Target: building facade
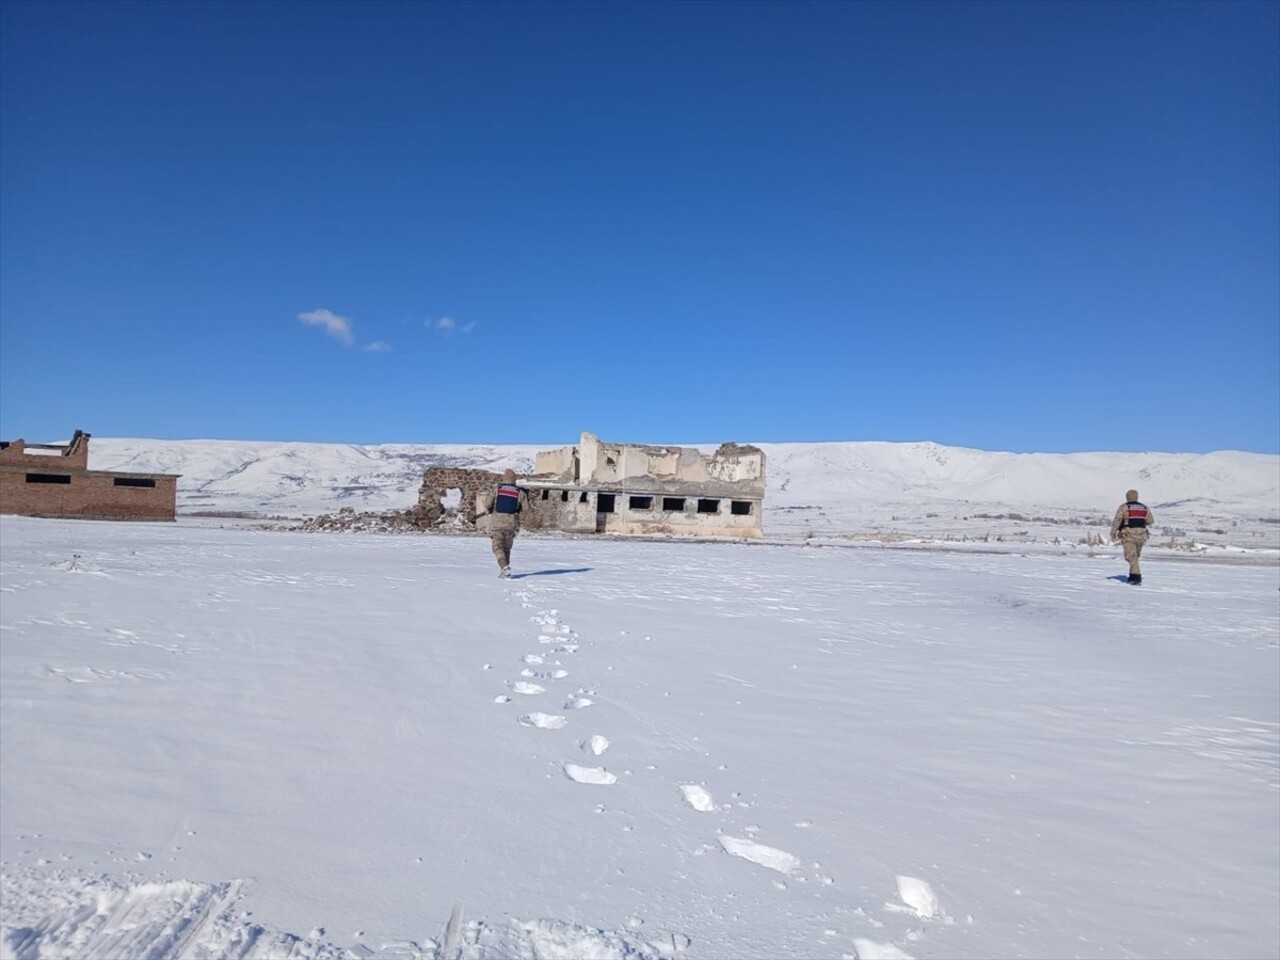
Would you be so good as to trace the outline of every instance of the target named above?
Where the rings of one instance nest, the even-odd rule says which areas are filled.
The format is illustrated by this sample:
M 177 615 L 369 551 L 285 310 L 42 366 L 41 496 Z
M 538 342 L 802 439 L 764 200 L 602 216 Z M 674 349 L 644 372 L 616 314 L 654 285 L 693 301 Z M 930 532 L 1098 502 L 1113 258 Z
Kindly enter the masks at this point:
M 77 430 L 69 444 L 27 444 L 22 440 L 0 442 L 0 513 L 47 517 L 129 520 L 176 520 L 176 482 L 179 475 L 98 471 L 88 470 L 88 450 L 90 434 Z
M 758 539 L 763 537 L 762 517 L 765 486 L 765 455 L 759 448 L 726 443 L 709 455 L 689 447 L 633 445 L 607 443 L 584 431 L 577 446 L 538 452 L 533 475 L 520 481 L 530 498 L 530 514 L 524 526 L 581 533 L 666 534 Z

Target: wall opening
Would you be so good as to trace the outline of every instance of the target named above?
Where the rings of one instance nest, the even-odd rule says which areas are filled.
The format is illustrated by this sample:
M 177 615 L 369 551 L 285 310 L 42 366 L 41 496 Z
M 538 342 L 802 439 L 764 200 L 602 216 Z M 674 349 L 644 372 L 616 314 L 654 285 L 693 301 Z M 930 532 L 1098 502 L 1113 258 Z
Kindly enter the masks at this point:
M 118 477 L 113 479 L 113 485 L 121 487 L 130 487 L 153 488 L 157 485 L 155 479 L 149 478 L 138 478 Z
M 719 499 L 699 499 L 697 505 L 697 513 L 702 514 L 718 514 L 720 503 Z
M 685 498 L 665 497 L 662 500 L 662 510 L 670 512 L 682 512 L 685 508 Z
M 462 501 L 462 492 L 461 488 L 454 487 L 452 488 L 447 488 L 441 498 L 441 505 L 447 511 L 457 511 L 461 505 Z
M 560 492 L 560 498 L 561 502 L 567 503 L 569 499 L 569 491 L 565 490 Z
M 68 474 L 51 474 L 27 473 L 25 478 L 27 483 L 71 484 L 71 476 Z
M 653 503 L 653 496 L 629 496 L 629 509 L 645 511 L 652 509 Z
M 611 514 L 615 512 L 615 495 L 608 493 L 599 493 L 597 499 L 597 513 L 602 513 Z
M 580 493 L 578 503 L 588 503 L 588 492 L 584 491 Z
M 731 514 L 737 516 L 748 516 L 752 515 L 752 503 L 749 501 L 736 501 L 731 501 Z
M 549 495 L 550 491 L 544 488 L 541 493 L 541 500 L 545 501 L 549 499 Z

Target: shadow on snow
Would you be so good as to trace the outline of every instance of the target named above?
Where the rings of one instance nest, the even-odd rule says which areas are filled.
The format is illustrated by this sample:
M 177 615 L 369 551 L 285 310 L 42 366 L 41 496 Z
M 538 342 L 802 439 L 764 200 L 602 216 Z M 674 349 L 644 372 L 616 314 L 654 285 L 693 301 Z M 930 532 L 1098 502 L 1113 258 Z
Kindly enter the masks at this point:
M 544 570 L 518 574 L 511 574 L 508 579 L 513 580 L 536 576 L 568 574 L 574 574 L 590 572 L 593 568 L 573 568 L 569 569 L 565 568 Z

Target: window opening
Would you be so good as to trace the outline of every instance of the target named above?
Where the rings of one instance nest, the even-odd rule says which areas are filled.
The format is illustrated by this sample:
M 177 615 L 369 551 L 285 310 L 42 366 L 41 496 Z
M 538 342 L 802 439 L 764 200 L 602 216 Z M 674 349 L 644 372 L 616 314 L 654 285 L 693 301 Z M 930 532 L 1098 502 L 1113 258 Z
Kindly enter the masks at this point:
M 699 499 L 697 505 L 697 513 L 702 514 L 718 514 L 720 502 L 718 499 Z
M 634 510 L 646 511 L 652 509 L 653 501 L 653 496 L 629 496 L 629 509 Z
M 615 512 L 615 494 L 599 493 L 597 500 L 597 513 L 603 513 L 610 514 Z
M 749 501 L 731 501 L 731 514 L 737 516 L 748 516 L 752 514 L 752 503 Z
M 113 479 L 113 486 L 128 487 L 153 488 L 157 485 L 155 479 L 149 478 L 136 478 L 118 477 Z
M 71 477 L 67 474 L 52 474 L 26 473 L 26 483 L 38 483 L 71 484 Z
M 662 500 L 662 510 L 672 512 L 682 512 L 685 508 L 685 498 L 664 497 Z

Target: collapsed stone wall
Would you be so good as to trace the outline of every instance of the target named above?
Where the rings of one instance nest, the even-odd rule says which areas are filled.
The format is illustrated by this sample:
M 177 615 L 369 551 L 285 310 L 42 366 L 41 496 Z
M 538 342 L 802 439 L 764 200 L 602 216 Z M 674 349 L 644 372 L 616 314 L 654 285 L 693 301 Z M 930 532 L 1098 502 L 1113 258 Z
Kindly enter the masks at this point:
M 415 524 L 421 528 L 434 529 L 444 526 L 472 528 L 477 526 L 478 503 L 482 504 L 484 499 L 501 480 L 501 474 L 481 469 L 434 467 L 426 471 L 419 491 L 418 502 L 411 509 Z M 523 530 L 557 529 L 562 526 L 562 513 L 565 506 L 558 496 L 554 499 L 543 499 L 540 490 L 527 490 L 526 495 L 526 508 L 520 517 L 520 525 Z M 453 489 L 461 490 L 461 501 L 455 511 L 446 508 L 443 501 L 447 493 Z M 573 498 L 575 502 L 579 496 L 575 493 Z M 525 478 L 518 475 L 517 482 Z
M 477 503 L 481 496 L 485 496 L 502 479 L 500 474 L 486 470 L 449 467 L 431 467 L 426 470 L 419 491 L 418 502 L 412 509 L 418 526 L 428 528 L 435 526 L 447 514 L 443 500 L 450 489 L 461 490 L 461 501 L 457 510 L 458 517 L 468 525 L 474 526 L 477 518 Z

